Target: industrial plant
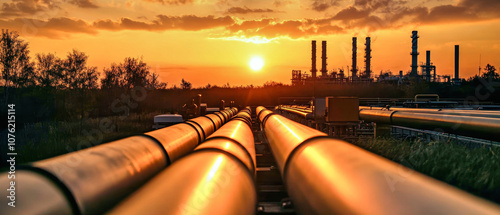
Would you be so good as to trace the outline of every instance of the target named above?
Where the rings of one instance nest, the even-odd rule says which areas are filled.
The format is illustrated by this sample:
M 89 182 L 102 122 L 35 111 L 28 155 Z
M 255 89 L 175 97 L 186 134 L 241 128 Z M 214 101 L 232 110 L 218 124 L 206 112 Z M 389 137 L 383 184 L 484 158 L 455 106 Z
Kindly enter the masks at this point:
M 411 38 L 411 51 L 410 55 L 412 56 L 411 69 L 409 73 L 405 74 L 401 69 L 398 75 L 385 75 L 375 76 L 372 70 L 371 37 L 366 37 L 364 45 L 364 67 L 362 71 L 358 66 L 357 59 L 357 53 L 358 49 L 357 42 L 358 37 L 352 37 L 352 62 L 349 71 L 349 65 L 347 71 L 342 68 L 334 69 L 329 71 L 327 68 L 327 41 L 322 41 L 321 60 L 321 76 L 317 75 L 316 51 L 316 40 L 311 41 L 311 68 L 309 72 L 300 70 L 292 70 L 292 77 L 291 82 L 292 86 L 319 84 L 317 85 L 334 84 L 356 84 L 363 83 L 367 84 L 375 82 L 386 83 L 393 83 L 402 84 L 411 80 L 420 81 L 433 82 L 448 83 L 456 85 L 460 85 L 459 68 L 459 45 L 455 45 L 455 77 L 453 78 L 448 75 L 438 75 L 436 67 L 431 61 L 431 51 L 426 49 L 426 59 L 425 63 L 418 64 L 418 41 L 419 37 L 417 31 L 412 31 Z

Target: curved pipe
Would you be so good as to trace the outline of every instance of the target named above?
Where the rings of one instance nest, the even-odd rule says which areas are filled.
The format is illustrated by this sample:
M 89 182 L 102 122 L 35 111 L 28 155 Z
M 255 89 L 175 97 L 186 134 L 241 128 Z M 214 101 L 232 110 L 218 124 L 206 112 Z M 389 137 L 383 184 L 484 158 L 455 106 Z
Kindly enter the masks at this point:
M 292 121 L 282 116 L 273 114 L 265 122 L 264 130 L 288 191 L 298 212 L 305 214 L 450 214 L 500 214 L 500 208 L 496 205 L 407 168 L 341 140 L 337 140 L 326 137 L 324 133 Z
M 140 136 L 134 136 L 44 160 L 33 163 L 25 172 L 36 172 L 36 177 L 42 177 L 37 181 L 49 180 L 58 186 L 40 186 L 33 184 L 35 176 L 17 178 L 15 183 L 22 184 L 23 189 L 16 190 L 16 195 L 33 197 L 24 199 L 22 204 L 30 205 L 26 207 L 18 207 L 13 211 L 17 214 L 42 214 L 46 211 L 56 215 L 60 211 L 65 211 L 71 207 L 75 214 L 101 214 L 118 202 L 172 162 L 192 151 L 199 143 L 201 139 L 199 132 L 193 124 L 183 123 L 161 129 L 152 131 Z M 200 117 L 192 120 L 199 122 L 199 128 L 205 130 L 207 136 L 213 132 L 209 127 L 213 126 L 206 117 Z M 10 214 L 7 207 L 0 208 L 0 214 Z M 60 191 L 64 191 L 66 202 L 61 201 Z M 0 178 L 7 178 L 7 173 L 2 173 Z M 7 205 L 6 198 L 2 198 L 1 203 Z
M 410 112 L 371 110 L 363 110 L 359 111 L 360 119 L 371 122 L 394 125 L 429 130 L 439 129 L 444 132 L 461 135 L 496 141 L 500 141 L 500 119 L 496 118 L 475 117 L 450 115 Z
M 251 157 L 244 145 L 254 144 L 253 136 L 247 134 L 250 127 L 245 123 L 239 120 L 232 120 L 223 126 L 203 143 L 196 148 L 194 152 L 178 161 L 160 173 L 110 212 L 110 214 L 218 214 L 224 215 L 241 214 L 255 214 L 257 199 L 256 187 L 254 183 L 254 171 L 251 166 L 255 156 Z

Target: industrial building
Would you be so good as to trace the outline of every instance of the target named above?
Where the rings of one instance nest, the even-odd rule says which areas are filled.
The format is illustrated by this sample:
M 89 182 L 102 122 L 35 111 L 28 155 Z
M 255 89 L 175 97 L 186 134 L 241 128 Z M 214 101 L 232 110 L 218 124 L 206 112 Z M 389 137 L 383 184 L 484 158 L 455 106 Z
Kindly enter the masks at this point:
M 327 41 L 322 41 L 321 60 L 321 75 L 317 76 L 316 57 L 316 40 L 311 41 L 311 67 L 310 71 L 292 70 L 292 78 L 291 80 L 292 86 L 309 85 L 342 84 L 371 83 L 376 82 L 400 84 L 409 80 L 432 82 L 437 82 L 448 83 L 457 85 L 460 84 L 459 71 L 459 45 L 455 45 L 455 76 L 453 79 L 448 75 L 437 75 L 436 71 L 436 67 L 431 60 L 431 51 L 426 49 L 426 61 L 419 64 L 418 57 L 418 31 L 412 31 L 411 40 L 411 54 L 412 58 L 411 69 L 408 74 L 404 74 L 403 70 L 399 70 L 399 74 L 392 74 L 388 73 L 375 76 L 371 67 L 372 51 L 370 37 L 366 37 L 364 53 L 364 70 L 361 72 L 357 64 L 357 37 L 352 37 L 352 61 L 350 71 L 348 66 L 347 71 L 342 68 L 330 70 L 327 69 Z

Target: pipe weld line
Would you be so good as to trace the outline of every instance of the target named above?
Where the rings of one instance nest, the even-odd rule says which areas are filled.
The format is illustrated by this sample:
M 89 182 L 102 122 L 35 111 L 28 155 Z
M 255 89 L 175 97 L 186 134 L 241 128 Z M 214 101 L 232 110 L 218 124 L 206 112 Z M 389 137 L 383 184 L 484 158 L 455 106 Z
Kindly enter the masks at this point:
M 218 136 L 214 137 L 212 137 L 206 140 L 205 142 L 209 141 L 210 140 L 220 139 L 227 140 L 231 141 L 243 149 L 250 159 L 252 168 L 253 173 L 254 172 L 256 171 L 255 160 L 245 147 L 238 141 L 228 137 Z M 226 153 L 228 153 L 227 151 Z
M 393 119 L 392 121 L 393 114 L 394 114 L 399 111 L 394 111 L 390 114 L 389 119 L 391 126 L 393 123 Z
M 202 135 L 203 136 L 202 140 L 205 140 L 207 136 L 206 135 L 204 129 L 200 124 L 195 121 L 191 120 L 187 120 L 186 123 L 192 123 L 196 125 L 201 129 Z
M 192 127 L 196 132 L 198 135 L 198 143 L 197 145 L 201 143 L 202 142 L 201 135 L 197 128 L 196 129 L 195 125 L 185 122 L 183 122 L 183 123 L 188 125 Z
M 24 165 L 19 167 L 19 170 L 26 170 L 32 172 L 34 172 L 46 178 L 50 181 L 55 184 L 55 185 L 63 194 L 66 198 L 66 199 L 69 203 L 74 215 L 81 215 L 82 213 L 79 206 L 77 201 L 73 193 L 72 192 L 65 183 L 52 173 L 42 168 L 30 165 Z
M 283 173 L 282 178 L 283 176 L 283 182 L 285 185 L 286 187 L 286 181 L 289 163 L 290 161 L 299 149 L 306 147 L 307 147 L 308 143 L 309 143 L 314 140 L 319 139 L 325 139 L 334 140 L 336 139 L 327 136 L 318 134 L 318 136 L 316 136 L 309 138 L 305 140 L 301 143 L 296 146 L 290 153 L 287 157 L 283 168 Z
M 161 142 L 154 137 L 147 134 L 140 134 L 135 136 L 140 136 L 148 138 L 152 140 L 158 145 L 159 145 L 161 149 L 165 156 L 166 161 L 166 165 L 164 166 L 169 166 L 172 162 L 168 153 Z M 131 137 L 133 137 L 132 135 Z
M 214 127 L 214 131 L 217 130 L 217 127 L 215 123 L 211 118 L 206 116 L 206 115 L 201 116 L 204 117 L 210 120 L 212 123 Z

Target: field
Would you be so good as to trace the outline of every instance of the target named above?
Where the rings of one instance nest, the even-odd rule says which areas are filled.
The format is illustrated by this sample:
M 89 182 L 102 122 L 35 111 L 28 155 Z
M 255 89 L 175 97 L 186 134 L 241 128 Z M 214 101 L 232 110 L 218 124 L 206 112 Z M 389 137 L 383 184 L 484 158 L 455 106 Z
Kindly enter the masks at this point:
M 17 158 L 19 163 L 23 163 L 30 162 L 52 157 L 104 143 L 130 136 L 144 133 L 150 130 L 153 124 L 153 116 L 159 114 L 158 113 L 138 114 L 132 114 L 121 118 L 119 116 L 85 119 L 83 120 L 29 123 L 25 124 L 22 129 L 16 132 L 16 138 L 18 154 Z M 100 123 L 109 123 L 110 129 L 100 129 Z M 6 164 L 2 162 L 2 167 Z
M 500 147 L 476 147 L 472 148 L 450 142 L 430 142 L 410 141 L 403 141 L 396 139 L 377 139 L 369 141 L 363 141 L 355 142 L 354 144 L 374 153 L 382 156 L 422 173 L 452 185 L 481 197 L 500 203 Z

